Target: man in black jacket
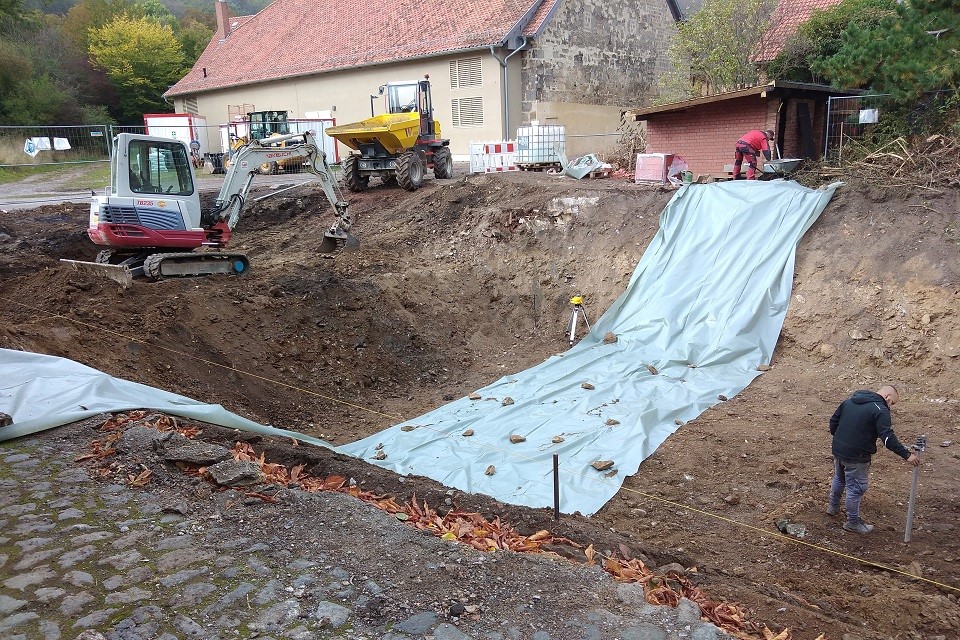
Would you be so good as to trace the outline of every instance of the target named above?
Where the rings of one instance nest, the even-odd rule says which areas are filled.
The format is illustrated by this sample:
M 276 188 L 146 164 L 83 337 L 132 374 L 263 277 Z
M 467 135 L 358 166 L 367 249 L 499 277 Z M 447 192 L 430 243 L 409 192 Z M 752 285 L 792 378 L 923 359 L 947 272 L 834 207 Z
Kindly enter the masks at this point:
M 861 390 L 856 392 L 839 406 L 830 419 L 829 424 L 830 431 L 833 436 L 832 451 L 834 458 L 834 471 L 827 513 L 832 516 L 838 514 L 841 497 L 846 487 L 846 521 L 843 526 L 844 530 L 867 534 L 875 528 L 860 518 L 860 501 L 867 489 L 872 455 L 877 452 L 876 442 L 879 438 L 886 447 L 914 466 L 919 465 L 919 457 L 900 443 L 893 431 L 890 410 L 899 400 L 898 390 L 891 385 L 884 385 L 876 392 Z

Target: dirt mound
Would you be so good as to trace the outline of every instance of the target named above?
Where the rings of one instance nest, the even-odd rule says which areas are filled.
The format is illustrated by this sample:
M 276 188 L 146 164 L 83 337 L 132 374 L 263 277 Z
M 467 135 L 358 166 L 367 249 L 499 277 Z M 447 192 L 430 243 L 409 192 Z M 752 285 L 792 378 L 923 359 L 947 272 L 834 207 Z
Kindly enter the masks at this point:
M 321 193 L 308 191 L 255 203 L 237 226 L 234 248 L 248 252 L 253 267 L 247 276 L 138 282 L 129 290 L 73 273 L 58 258 L 91 259 L 97 250 L 85 238 L 85 206 L 46 207 L 1 218 L 0 291 L 4 307 L 0 346 L 67 356 L 113 374 L 225 406 L 259 421 L 347 443 L 414 416 L 566 348 L 564 328 L 571 295 L 583 294 L 591 321 L 622 292 L 673 192 L 614 179 L 577 181 L 543 174 L 521 173 L 428 183 L 416 193 L 381 187 L 350 197 L 361 249 L 330 259 L 314 251 L 332 215 Z M 959 514 L 960 323 L 955 312 L 960 294 L 960 191 L 936 197 L 898 192 L 852 180 L 841 190 L 798 247 L 794 294 L 772 369 L 736 397 L 681 428 L 626 482 L 620 495 L 592 519 L 565 518 L 580 542 L 589 536 L 613 548 L 621 542 L 658 558 L 697 566 L 705 590 L 746 604 L 772 626 L 794 628 L 794 637 L 924 638 L 960 635 L 960 541 L 954 528 Z M 826 419 L 848 392 L 897 381 L 905 396 L 894 412 L 895 429 L 907 443 L 923 432 L 931 445 L 922 467 L 917 527 L 910 545 L 901 543 L 910 470 L 888 451 L 878 454 L 864 512 L 879 528 L 870 538 L 847 533 L 822 513 L 831 469 Z M 328 456 L 329 472 L 360 474 L 401 496 L 417 488 L 357 461 Z M 522 527 L 554 529 L 547 513 L 511 508 L 475 496 L 477 509 L 506 514 Z M 806 525 L 805 545 L 776 535 L 777 519 Z

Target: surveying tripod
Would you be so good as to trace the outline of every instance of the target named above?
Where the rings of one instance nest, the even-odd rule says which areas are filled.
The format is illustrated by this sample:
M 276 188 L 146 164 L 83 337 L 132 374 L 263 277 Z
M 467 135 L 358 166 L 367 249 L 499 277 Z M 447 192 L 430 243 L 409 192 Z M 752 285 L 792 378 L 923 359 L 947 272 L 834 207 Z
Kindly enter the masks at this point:
M 575 341 L 576 330 L 578 317 L 582 317 L 588 333 L 590 330 L 590 326 L 583 308 L 583 297 L 578 295 L 571 298 L 570 302 L 573 306 L 568 325 L 569 344 L 572 347 Z
M 910 542 L 912 537 L 912 533 L 918 477 L 918 466 L 914 466 L 912 470 L 912 479 L 910 492 L 908 502 L 906 525 L 905 529 L 904 542 Z M 916 444 L 910 448 L 918 454 L 923 453 L 926 447 L 926 435 L 918 436 Z

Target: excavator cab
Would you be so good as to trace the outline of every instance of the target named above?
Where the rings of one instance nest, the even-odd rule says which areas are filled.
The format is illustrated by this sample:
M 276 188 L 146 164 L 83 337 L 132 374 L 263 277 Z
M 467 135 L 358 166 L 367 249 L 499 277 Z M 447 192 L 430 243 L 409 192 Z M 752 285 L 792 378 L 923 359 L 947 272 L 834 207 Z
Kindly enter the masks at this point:
M 127 146 L 129 190 L 134 194 L 189 196 L 193 194 L 194 188 L 192 173 L 189 168 L 190 161 L 182 145 L 141 140 L 131 140 Z M 119 176 L 114 176 L 114 192 L 124 189 L 122 185 L 118 184 Z
M 109 194 L 94 196 L 91 202 L 90 217 L 87 233 L 94 243 L 118 251 L 134 251 L 144 246 L 166 250 L 190 250 L 204 245 L 208 238 L 197 230 L 201 225 L 201 206 L 187 145 L 182 141 L 136 134 L 123 133 L 116 136 L 111 164 L 111 186 Z
M 259 140 L 264 139 L 273 135 L 286 135 L 290 133 L 288 119 L 289 115 L 289 111 L 258 111 L 248 113 L 247 117 L 249 125 L 249 130 L 250 140 Z

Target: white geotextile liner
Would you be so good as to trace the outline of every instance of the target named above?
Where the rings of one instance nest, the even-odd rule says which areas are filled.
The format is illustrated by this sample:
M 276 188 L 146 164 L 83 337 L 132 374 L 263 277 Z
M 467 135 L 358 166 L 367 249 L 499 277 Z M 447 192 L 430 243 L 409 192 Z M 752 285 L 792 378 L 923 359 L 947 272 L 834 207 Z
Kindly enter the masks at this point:
M 0 441 L 20 437 L 103 413 L 139 409 L 151 409 L 223 426 L 257 433 L 292 437 L 332 449 L 330 444 L 316 438 L 259 424 L 228 411 L 219 405 L 205 404 L 189 398 L 130 381 L 119 379 L 71 360 L 52 356 L 0 348 L 0 411 L 12 416 L 14 424 L 0 428 Z
M 505 502 L 536 507 L 553 506 L 552 454 L 559 454 L 561 511 L 589 515 L 600 509 L 670 434 L 719 401 L 719 396 L 734 397 L 758 375 L 757 367 L 770 361 L 790 299 L 796 244 L 826 206 L 838 183 L 816 192 L 790 181 L 736 181 L 680 188 L 661 215 L 660 228 L 639 263 L 628 287 L 575 347 L 528 370 L 505 377 L 479 390 L 482 400 L 461 399 L 338 450 L 401 473 L 426 476 L 466 492 L 486 494 Z M 613 460 L 615 473 L 599 472 L 590 465 L 598 460 Z M 616 343 L 602 343 L 606 332 L 617 334 Z M 510 435 L 523 435 L 526 441 L 511 445 Z M 496 468 L 492 476 L 484 473 L 491 464 Z M 589 391 L 581 386 L 586 381 L 595 387 Z M 509 396 L 514 404 L 501 404 Z M 381 450 L 386 459 L 375 460 Z

